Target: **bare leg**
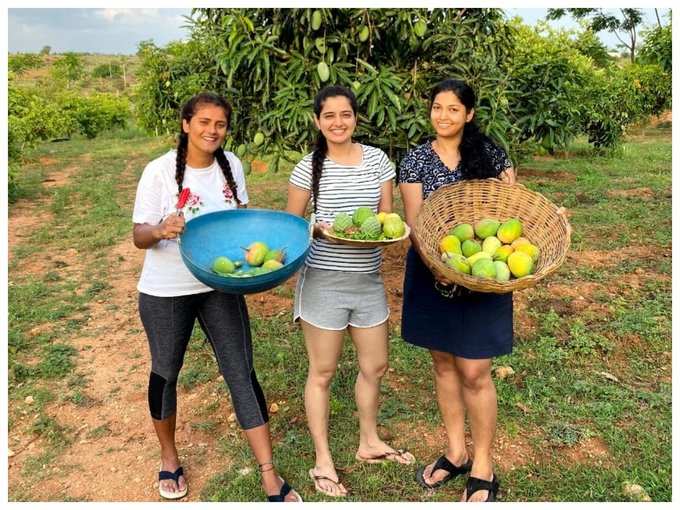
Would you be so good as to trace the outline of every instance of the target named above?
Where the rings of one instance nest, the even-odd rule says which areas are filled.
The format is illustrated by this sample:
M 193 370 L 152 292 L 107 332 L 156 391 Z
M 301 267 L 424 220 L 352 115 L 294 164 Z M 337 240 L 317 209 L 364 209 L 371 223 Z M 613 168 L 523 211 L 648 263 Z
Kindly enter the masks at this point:
M 360 440 L 357 453 L 360 457 L 367 458 L 375 457 L 395 450 L 380 439 L 377 430 L 377 418 L 379 402 L 380 382 L 387 369 L 388 363 L 388 322 L 387 321 L 377 326 L 369 328 L 350 327 L 350 333 L 357 351 L 359 370 L 355 386 L 355 396 L 359 416 Z M 398 455 L 392 458 L 398 462 L 408 464 L 414 461 L 412 455 Z
M 267 495 L 275 495 L 279 494 L 284 481 L 278 474 L 272 462 L 273 457 L 270 431 L 267 423 L 260 426 L 245 430 L 244 432 L 259 466 L 262 478 L 262 482 L 264 490 Z M 285 498 L 285 502 L 294 502 L 299 501 L 299 496 L 293 489 Z
M 314 444 L 316 460 L 312 472 L 314 476 L 326 477 L 334 481 L 339 480 L 331 455 L 328 438 L 330 384 L 336 371 L 338 362 L 342 349 L 344 330 L 337 331 L 318 328 L 306 322 L 301 320 L 309 362 L 308 376 L 305 387 L 305 406 L 309 430 Z M 345 495 L 347 491 L 342 484 L 336 484 L 322 478 L 315 483 L 327 494 L 333 496 L 340 496 Z
M 456 357 L 455 361 L 462 383 L 462 394 L 468 413 L 473 444 L 473 463 L 470 476 L 491 481 L 493 474 L 493 465 L 491 451 L 496 429 L 497 407 L 496 391 L 491 374 L 491 359 L 474 360 Z M 473 494 L 470 501 L 484 501 L 488 496 L 488 491 L 482 490 Z
M 465 463 L 468 459 L 465 442 L 465 409 L 463 404 L 462 385 L 456 368 L 454 356 L 448 353 L 430 350 L 432 358 L 435 377 L 435 383 L 438 405 L 447 434 L 447 447 L 445 455 L 454 465 L 459 466 Z M 436 460 L 424 468 L 423 479 L 427 484 L 432 485 L 440 481 L 448 474 L 444 470 L 439 470 L 432 474 L 432 470 Z
M 174 472 L 180 465 L 175 443 L 176 414 L 173 415 L 163 420 L 157 420 L 152 418 L 153 425 L 161 447 L 161 470 Z M 172 480 L 163 480 L 159 482 L 162 488 L 169 492 L 182 492 L 186 486 L 186 481 L 184 476 L 180 476 L 177 484 Z

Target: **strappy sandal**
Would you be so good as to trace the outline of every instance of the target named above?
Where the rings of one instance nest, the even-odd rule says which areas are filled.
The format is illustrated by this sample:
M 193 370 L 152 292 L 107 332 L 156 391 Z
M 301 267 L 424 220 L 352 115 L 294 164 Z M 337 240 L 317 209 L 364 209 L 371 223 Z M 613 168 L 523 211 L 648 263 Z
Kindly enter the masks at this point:
M 315 487 L 316 491 L 327 496 L 332 497 L 346 497 L 347 492 L 344 493 L 334 494 L 323 488 L 319 483 L 320 480 L 325 480 L 335 485 L 339 489 L 342 484 L 341 484 L 339 480 L 333 480 L 332 478 L 322 475 L 314 475 L 314 468 L 309 469 L 309 477 L 313 480 Z
M 450 462 L 446 456 L 442 455 L 437 460 L 434 465 L 430 474 L 430 478 L 437 470 L 443 470 L 447 472 L 447 475 L 439 481 L 433 484 L 428 484 L 424 478 L 424 472 L 427 466 L 420 466 L 416 472 L 416 481 L 422 486 L 427 489 L 436 489 L 457 476 L 468 473 L 471 469 L 472 465 L 472 460 L 469 458 L 464 464 L 457 466 Z
M 176 484 L 179 490 L 179 477 L 184 475 L 182 466 L 180 466 L 173 472 L 163 470 L 159 471 L 158 480 L 159 478 L 159 493 L 161 497 L 171 500 L 179 499 L 185 496 L 189 490 L 185 480 L 185 485 L 184 489 L 173 492 L 168 491 L 163 488 L 160 482 L 164 480 L 173 480 Z
M 279 494 L 271 495 L 267 495 L 268 502 L 285 502 L 285 498 L 289 493 L 293 492 L 296 497 L 296 502 L 303 502 L 302 497 L 290 486 L 286 480 L 279 476 L 278 478 L 281 480 L 282 484 Z M 268 461 L 259 465 L 260 474 L 274 469 L 273 461 Z M 263 467 L 268 465 L 271 467 L 268 469 L 263 469 Z
M 372 464 L 388 462 L 389 461 L 406 465 L 411 464 L 415 461 L 415 457 L 409 452 L 402 449 L 388 452 L 370 457 L 363 457 L 357 452 L 355 456 L 355 459 L 361 462 Z M 399 462 L 396 457 L 406 458 L 409 462 Z
M 494 473 L 491 481 L 485 480 L 470 476 L 466 483 L 466 501 L 468 501 L 473 494 L 481 490 L 488 490 L 488 495 L 485 502 L 493 502 L 497 501 L 497 496 L 499 488 L 499 480 Z

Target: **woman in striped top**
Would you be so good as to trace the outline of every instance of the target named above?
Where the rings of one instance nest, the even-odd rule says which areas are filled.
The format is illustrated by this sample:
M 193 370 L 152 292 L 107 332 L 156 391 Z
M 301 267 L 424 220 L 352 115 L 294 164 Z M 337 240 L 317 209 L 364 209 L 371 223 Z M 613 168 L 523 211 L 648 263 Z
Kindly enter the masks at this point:
M 371 463 L 389 461 L 410 464 L 415 460 L 410 453 L 394 449 L 381 440 L 377 432 L 377 416 L 380 381 L 387 369 L 388 353 L 388 310 L 384 286 L 379 271 L 381 260 L 381 248 L 366 248 L 329 243 L 323 236 L 322 225 L 331 223 L 339 212 L 351 213 L 360 206 L 367 206 L 376 211 L 392 212 L 392 181 L 395 171 L 385 153 L 377 148 L 353 142 L 352 136 L 357 124 L 357 105 L 355 96 L 348 88 L 328 85 L 317 94 L 314 105 L 315 121 L 319 131 L 316 149 L 301 160 L 292 172 L 288 188 L 288 212 L 303 216 L 311 199 L 317 221 L 314 240 L 296 287 L 294 320 L 300 319 L 309 360 L 309 367 L 305 390 L 305 404 L 309 428 L 315 446 L 316 464 L 309 472 L 318 491 L 330 496 L 344 496 L 348 491 L 339 481 L 328 444 L 329 390 L 342 350 L 344 331 L 348 330 L 357 351 L 359 371 L 355 387 L 360 433 L 357 460 Z

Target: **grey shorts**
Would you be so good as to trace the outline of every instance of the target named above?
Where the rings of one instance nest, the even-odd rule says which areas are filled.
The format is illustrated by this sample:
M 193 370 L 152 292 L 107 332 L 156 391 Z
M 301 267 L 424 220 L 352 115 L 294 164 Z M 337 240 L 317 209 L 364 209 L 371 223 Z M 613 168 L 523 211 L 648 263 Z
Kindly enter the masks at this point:
M 294 321 L 301 319 L 316 327 L 329 330 L 342 330 L 350 326 L 362 328 L 374 327 L 385 322 L 390 316 L 383 281 L 379 272 L 369 273 L 348 272 L 318 269 L 305 265 L 299 274 L 295 294 Z

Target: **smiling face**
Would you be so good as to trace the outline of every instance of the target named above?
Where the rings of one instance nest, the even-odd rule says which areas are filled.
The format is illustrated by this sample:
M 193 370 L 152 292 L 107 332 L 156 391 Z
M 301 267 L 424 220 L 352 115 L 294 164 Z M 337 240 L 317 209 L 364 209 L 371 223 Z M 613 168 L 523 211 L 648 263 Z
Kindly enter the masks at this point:
M 325 137 L 328 143 L 339 144 L 351 143 L 351 138 L 356 127 L 357 120 L 348 97 L 342 96 L 333 96 L 327 98 L 324 102 L 318 118 L 315 117 L 315 123 Z
M 198 104 L 196 110 L 190 121 L 184 120 L 182 122 L 183 131 L 188 135 L 188 151 L 212 155 L 223 144 L 226 137 L 228 121 L 225 110 L 219 106 L 211 104 Z
M 430 112 L 431 122 L 438 136 L 445 138 L 457 137 L 462 131 L 466 123 L 472 120 L 474 113 L 474 109 L 467 110 L 465 106 L 454 92 L 450 91 L 444 91 L 437 94 L 434 98 Z

